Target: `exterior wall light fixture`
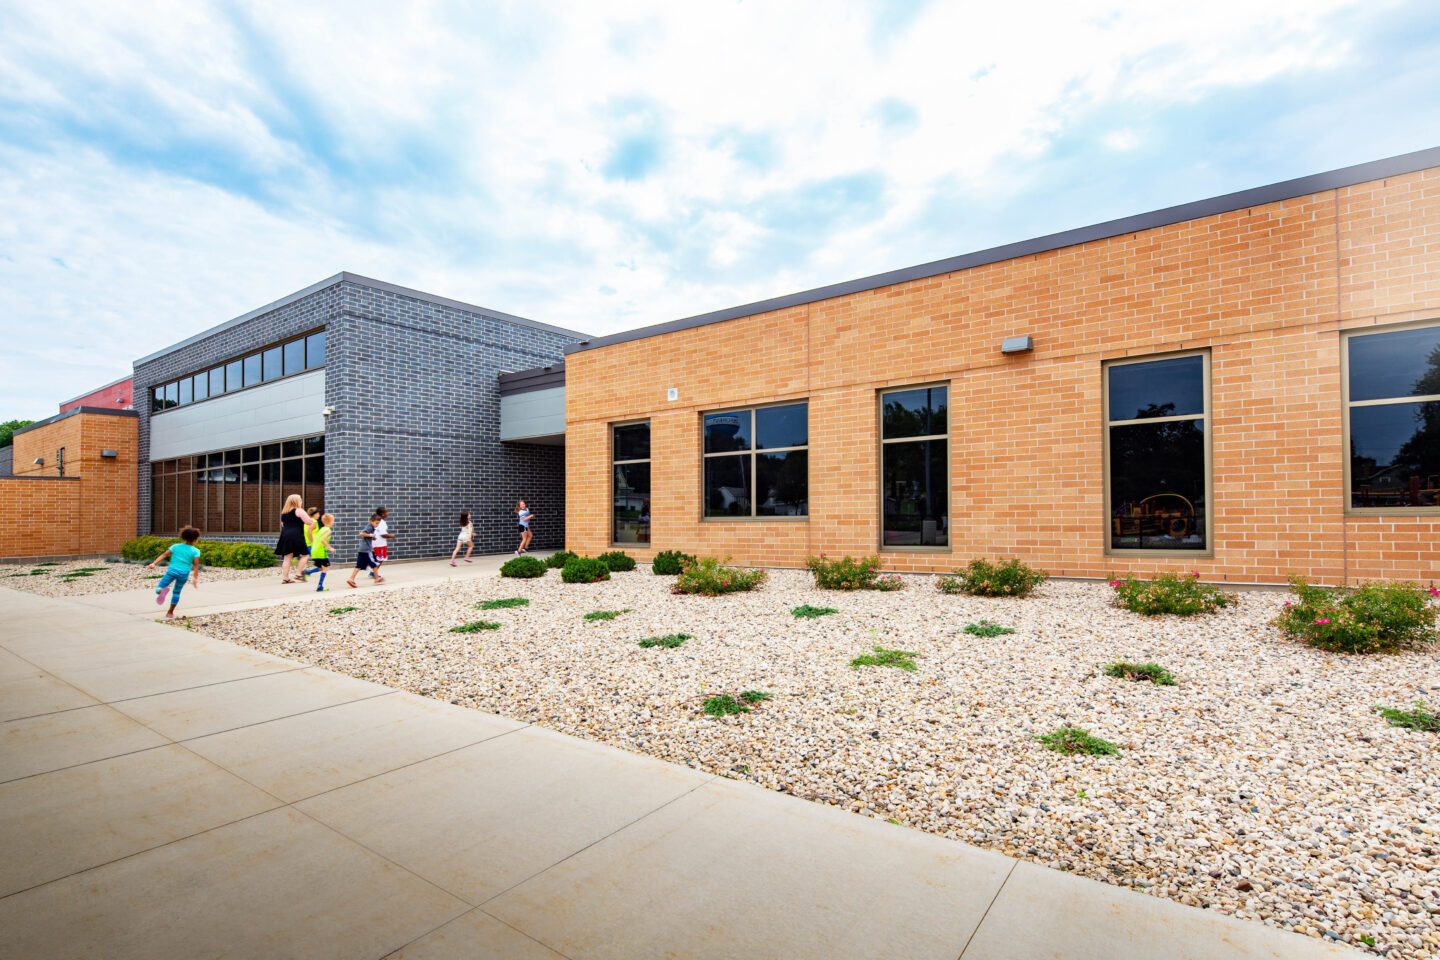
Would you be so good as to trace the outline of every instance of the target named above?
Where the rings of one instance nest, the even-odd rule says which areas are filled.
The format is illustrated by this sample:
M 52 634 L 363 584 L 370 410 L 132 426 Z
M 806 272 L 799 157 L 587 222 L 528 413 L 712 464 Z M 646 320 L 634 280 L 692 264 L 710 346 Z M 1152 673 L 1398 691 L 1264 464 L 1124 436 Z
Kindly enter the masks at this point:
M 327 405 L 322 408 L 321 415 L 326 418 L 331 416 L 336 412 L 336 408 L 333 406 Z
M 1033 337 L 1026 335 L 1024 336 L 1006 338 L 1002 341 L 1001 350 L 1002 354 L 1010 354 L 1026 352 L 1034 349 Z
M 103 458 L 118 458 L 118 451 L 111 449 L 102 449 L 99 455 Z
M 44 464 L 44 460 L 43 457 L 36 457 L 32 462 L 33 465 L 39 466 Z

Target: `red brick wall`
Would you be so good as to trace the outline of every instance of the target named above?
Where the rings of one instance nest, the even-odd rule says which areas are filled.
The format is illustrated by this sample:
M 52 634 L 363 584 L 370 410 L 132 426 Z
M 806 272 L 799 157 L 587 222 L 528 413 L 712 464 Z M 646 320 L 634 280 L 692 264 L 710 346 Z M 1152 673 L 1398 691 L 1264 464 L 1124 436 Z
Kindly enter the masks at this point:
M 886 387 L 946 380 L 951 384 L 951 549 L 949 554 L 886 553 L 886 567 L 946 571 L 976 555 L 1017 555 L 1058 575 L 1092 576 L 1193 569 L 1212 579 L 1276 582 L 1295 572 L 1325 583 L 1370 576 L 1431 578 L 1440 517 L 1352 517 L 1344 514 L 1339 330 L 1356 326 L 1440 315 L 1440 168 L 1223 214 L 772 312 L 572 354 L 567 359 L 567 547 L 594 554 L 610 544 L 608 424 L 646 416 L 652 421 L 652 550 L 671 548 L 732 556 L 737 562 L 794 565 L 810 554 L 873 554 L 879 541 L 876 392 Z M 1104 360 L 1199 348 L 1212 351 L 1213 558 L 1110 557 L 1104 554 L 1102 365 Z M 702 522 L 699 412 L 794 398 L 810 401 L 810 520 L 806 521 Z M 1010 358 L 998 352 L 1003 337 L 1033 335 L 1035 351 Z M 681 391 L 677 403 L 664 399 L 669 386 Z
M 133 393 L 133 378 L 127 378 L 112 385 L 98 389 L 78 398 L 61 404 L 57 412 L 63 413 L 78 407 L 96 407 L 110 409 L 131 409 L 135 404 Z

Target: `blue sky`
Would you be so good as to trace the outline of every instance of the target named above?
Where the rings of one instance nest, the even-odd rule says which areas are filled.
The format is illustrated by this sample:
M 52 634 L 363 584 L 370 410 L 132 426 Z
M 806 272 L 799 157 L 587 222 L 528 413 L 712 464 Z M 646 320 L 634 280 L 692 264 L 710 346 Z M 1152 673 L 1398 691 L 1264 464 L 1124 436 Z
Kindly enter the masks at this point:
M 1429 2 L 1218 1 L 1188 9 L 1157 3 L 702 3 L 218 3 L 36 4 L 0 3 L 0 309 L 7 347 L 0 355 L 0 419 L 48 416 L 57 402 L 128 373 L 130 361 L 344 269 L 596 334 L 681 317 L 1182 202 L 1440 144 L 1440 19 Z

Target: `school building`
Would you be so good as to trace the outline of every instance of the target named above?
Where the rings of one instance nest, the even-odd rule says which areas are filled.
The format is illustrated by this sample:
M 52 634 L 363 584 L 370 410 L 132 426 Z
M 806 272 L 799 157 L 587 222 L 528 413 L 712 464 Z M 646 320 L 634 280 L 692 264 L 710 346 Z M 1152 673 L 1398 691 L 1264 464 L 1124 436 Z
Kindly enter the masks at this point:
M 477 552 L 510 551 L 516 546 L 514 501 L 523 495 L 537 515 L 535 549 L 562 546 L 565 521 L 563 449 L 550 438 L 500 440 L 500 373 L 562 361 L 564 346 L 584 338 L 583 334 L 349 273 L 341 273 L 134 362 L 139 470 L 136 533 L 171 535 L 186 523 L 199 527 L 207 538 L 275 542 L 280 510 L 290 492 L 336 516 L 338 556 L 359 543 L 353 535 L 377 506 L 390 510 L 393 559 L 449 555 L 461 510 L 472 513 Z
M 1281 582 L 1292 573 L 1325 583 L 1436 577 L 1440 518 L 1440 148 L 1236 193 L 705 315 L 567 345 L 562 369 L 534 391 L 564 405 L 567 547 L 589 555 L 619 546 L 644 559 L 662 548 L 729 557 L 742 564 L 799 566 L 807 556 L 880 554 L 887 569 L 939 572 L 979 557 L 1017 557 L 1058 575 L 1093 577 L 1193 570 L 1209 581 Z

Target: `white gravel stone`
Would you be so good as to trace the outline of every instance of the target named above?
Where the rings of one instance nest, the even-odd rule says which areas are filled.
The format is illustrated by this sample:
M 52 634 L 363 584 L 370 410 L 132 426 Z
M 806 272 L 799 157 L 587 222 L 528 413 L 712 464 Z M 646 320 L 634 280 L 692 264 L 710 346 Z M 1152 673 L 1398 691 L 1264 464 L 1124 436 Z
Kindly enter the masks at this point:
M 1440 737 L 1389 727 L 1374 707 L 1440 699 L 1440 658 L 1435 651 L 1363 658 L 1319 652 L 1289 640 L 1268 625 L 1285 595 L 1243 592 L 1234 606 L 1211 617 L 1147 619 L 1115 608 L 1105 585 L 1050 581 L 1026 601 L 941 595 L 928 577 L 907 577 L 903 592 L 847 594 L 817 590 L 802 571 L 775 571 L 761 590 L 719 598 L 674 596 L 670 579 L 641 568 L 596 585 L 565 585 L 553 570 L 540 580 L 471 580 L 385 592 L 345 590 L 330 604 L 306 604 L 195 618 L 195 629 L 283 656 L 695 767 L 1164 897 L 1363 947 L 1362 934 L 1390 958 L 1440 956 Z M 1066 757 L 1046 751 L 1033 737 L 1068 722 L 1123 746 L 1118 757 Z M 1179 686 L 1159 687 L 1105 677 L 1099 667 L 1114 660 L 1155 661 L 1173 671 Z M 775 693 L 750 713 L 716 720 L 701 712 L 705 696 L 749 689 Z M 849 667 L 849 660 L 876 645 L 919 652 L 918 671 Z M 678 631 L 695 635 L 681 647 L 640 649 L 639 638 Z M 986 640 L 959 631 L 984 617 L 1017 632 Z M 797 621 L 788 610 L 803 603 L 840 608 L 837 615 Z M 529 607 L 479 612 L 476 600 L 527 596 Z M 479 618 L 502 623 L 500 630 L 456 635 L 447 628 Z M 613 621 L 586 622 L 586 611 L 634 608 Z
M 93 558 L 85 560 L 48 564 L 0 565 L 0 587 L 51 597 L 66 597 L 110 593 L 145 587 L 154 588 L 155 583 L 164 573 L 163 566 L 150 571 L 143 563 L 112 562 Z M 279 576 L 279 565 L 268 569 L 246 570 L 206 566 L 201 569 L 201 583 L 253 578 L 259 576 Z M 66 579 L 62 574 L 81 569 L 93 570 L 90 575 Z

